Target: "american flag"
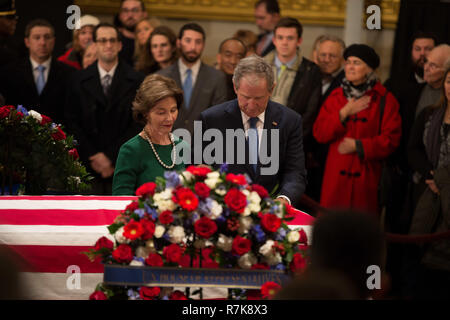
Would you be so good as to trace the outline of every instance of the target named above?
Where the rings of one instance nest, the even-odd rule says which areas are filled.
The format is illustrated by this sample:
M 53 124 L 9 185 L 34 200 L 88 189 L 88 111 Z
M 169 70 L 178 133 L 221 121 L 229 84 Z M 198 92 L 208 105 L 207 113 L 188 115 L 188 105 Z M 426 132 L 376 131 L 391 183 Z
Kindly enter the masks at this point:
M 55 300 L 88 299 L 89 295 L 95 290 L 96 285 L 102 281 L 103 275 L 103 265 L 99 262 L 92 262 L 82 253 L 91 249 L 97 240 L 104 235 L 113 240 L 107 228 L 114 220 L 117 215 L 136 197 L 77 196 L 2 196 L 0 200 L 0 245 L 6 245 L 20 261 L 20 288 L 26 299 L 46 299 Z M 291 228 L 302 227 L 310 240 L 311 236 L 311 225 L 314 219 L 305 213 L 299 211 L 294 220 L 289 223 Z M 211 290 L 203 295 L 209 298 L 218 298 L 225 293 Z

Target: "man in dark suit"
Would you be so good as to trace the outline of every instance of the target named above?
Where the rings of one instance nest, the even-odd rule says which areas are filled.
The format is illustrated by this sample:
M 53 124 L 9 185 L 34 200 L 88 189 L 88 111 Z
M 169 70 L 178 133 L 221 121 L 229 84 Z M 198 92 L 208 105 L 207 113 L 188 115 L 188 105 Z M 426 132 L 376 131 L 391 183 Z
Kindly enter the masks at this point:
M 224 162 L 228 163 L 228 172 L 246 174 L 252 179 L 253 183 L 262 185 L 270 192 L 276 188 L 277 201 L 296 205 L 305 189 L 306 183 L 306 175 L 302 136 L 302 119 L 300 115 L 287 107 L 269 100 L 274 87 L 274 78 L 272 67 L 260 57 L 251 56 L 241 60 L 236 68 L 233 79 L 237 99 L 212 107 L 201 113 L 202 128 L 203 132 L 209 129 L 219 130 L 223 137 L 229 136 L 229 129 L 234 129 L 237 136 L 237 144 L 229 145 L 228 139 L 224 139 L 222 154 L 227 156 L 225 161 L 215 161 L 214 166 L 220 166 Z M 245 161 L 238 160 L 245 153 Z M 243 135 L 240 140 L 238 134 Z
M 205 33 L 203 29 L 200 25 L 193 23 L 185 24 L 180 30 L 177 45 L 181 56 L 176 63 L 164 69 L 158 71 L 159 74 L 174 79 L 179 87 L 183 89 L 184 96 L 184 100 L 173 129 L 184 128 L 193 134 L 193 122 L 198 119 L 200 113 L 209 107 L 226 101 L 227 93 L 227 87 L 225 75 L 220 71 L 201 62 L 200 58 L 205 45 Z
M 277 0 L 260 0 L 255 3 L 254 10 L 255 21 L 257 25 L 261 32 L 258 36 L 258 41 L 256 45 L 256 54 L 263 57 L 273 50 L 275 49 L 275 47 L 272 40 L 274 35 L 273 31 L 276 25 L 280 19 L 280 9 Z
M 52 118 L 54 122 L 65 124 L 63 120 L 65 99 L 68 81 L 73 70 L 69 67 L 57 61 L 52 55 L 55 42 L 54 28 L 48 21 L 41 19 L 32 20 L 26 27 L 25 32 L 25 44 L 29 51 L 29 57 L 7 66 L 5 74 L 9 76 L 2 79 L 2 87 L 1 91 L 8 105 L 23 105 L 25 108 L 32 109 Z
M 98 61 L 87 68 L 78 72 L 74 77 L 68 94 L 66 118 L 70 129 L 79 143 L 79 153 L 82 160 L 94 174 L 95 179 L 91 193 L 110 195 L 114 170 L 114 166 L 120 146 L 129 139 L 139 132 L 141 128 L 132 120 L 132 102 L 139 86 L 143 80 L 144 76 L 136 72 L 127 64 L 119 60 L 118 55 L 121 48 L 118 31 L 113 25 L 100 23 L 94 31 L 94 40 L 97 46 Z

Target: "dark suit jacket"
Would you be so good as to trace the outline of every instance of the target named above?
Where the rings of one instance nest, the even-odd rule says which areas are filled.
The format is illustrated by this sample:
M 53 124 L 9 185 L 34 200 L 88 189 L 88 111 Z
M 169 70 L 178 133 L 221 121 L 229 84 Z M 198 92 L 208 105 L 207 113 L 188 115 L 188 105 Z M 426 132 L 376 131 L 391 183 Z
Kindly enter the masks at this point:
M 320 99 L 319 103 L 320 107 L 333 90 L 341 86 L 343 78 L 345 77 L 345 72 L 346 71 L 342 70 L 332 79 L 331 83 L 325 92 L 325 93 L 322 94 Z
M 261 57 L 263 57 L 265 56 L 273 50 L 275 49 L 275 47 L 272 40 L 272 42 L 263 50 L 262 54 L 261 52 Z M 258 40 L 256 44 L 256 47 L 258 47 L 259 43 L 262 39 L 264 35 L 265 34 L 262 34 L 258 35 Z
M 80 158 L 89 165 L 88 157 L 102 151 L 115 164 L 119 149 L 122 144 L 138 133 L 142 126 L 136 124 L 132 118 L 132 102 L 143 79 L 143 75 L 135 71 L 128 65 L 120 61 L 114 74 L 111 85 L 109 98 L 104 95 L 96 62 L 87 68 L 78 72 L 73 78 L 68 96 L 66 117 L 69 129 L 79 143 Z
M 246 174 L 251 178 L 253 182 L 262 185 L 270 192 L 278 185 L 277 194 L 286 195 L 291 201 L 292 205 L 296 205 L 304 191 L 306 186 L 306 175 L 302 136 L 302 119 L 300 115 L 286 107 L 275 102 L 269 101 L 265 114 L 264 128 L 268 134 L 267 136 L 269 140 L 271 136 L 271 130 L 279 130 L 279 154 L 272 154 L 271 145 L 270 140 L 267 144 L 268 154 L 270 158 L 278 155 L 279 167 L 277 173 L 273 175 L 260 175 L 261 168 L 270 167 L 270 163 L 266 165 L 258 164 L 258 172 L 256 175 L 247 160 L 245 164 L 237 164 L 237 153 L 236 142 L 234 148 L 234 164 L 229 164 L 228 168 L 228 172 Z M 241 112 L 238 105 L 237 99 L 210 108 L 201 113 L 202 127 L 203 131 L 212 128 L 218 129 L 222 134 L 225 142 L 226 129 L 244 129 Z M 227 154 L 226 145 L 224 142 L 223 150 L 224 162 Z M 216 163 L 214 166 L 219 167 L 221 163 Z M 265 142 L 263 138 L 261 145 Z
M 27 57 L 15 64 L 9 65 L 6 69 L 7 78 L 2 80 L 4 88 L 0 90 L 5 98 L 5 103 L 11 105 L 21 105 L 28 109 L 32 109 L 51 118 L 56 123 L 61 123 L 65 125 L 64 120 L 64 107 L 68 84 L 71 74 L 76 70 L 54 59 L 52 59 L 46 84 L 40 96 L 38 95 L 31 64 L 29 57 Z
M 186 108 L 184 101 L 180 110 L 173 129 L 183 128 L 187 129 L 192 135 L 194 126 L 194 121 L 197 120 L 201 112 L 210 107 L 225 102 L 227 99 L 227 85 L 225 75 L 224 73 L 209 66 L 201 62 L 201 64 L 191 96 L 189 108 Z M 174 64 L 157 72 L 162 75 L 174 79 L 179 87 L 183 88 L 177 61 Z

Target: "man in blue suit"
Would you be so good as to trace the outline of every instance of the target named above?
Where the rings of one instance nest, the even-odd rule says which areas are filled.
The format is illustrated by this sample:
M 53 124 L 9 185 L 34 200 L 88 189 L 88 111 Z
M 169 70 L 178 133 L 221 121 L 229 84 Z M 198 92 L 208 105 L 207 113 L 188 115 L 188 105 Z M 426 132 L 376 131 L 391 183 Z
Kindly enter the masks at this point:
M 298 113 L 282 105 L 269 100 L 274 86 L 274 78 L 272 67 L 261 58 L 254 55 L 240 61 L 234 72 L 233 81 L 237 99 L 214 106 L 202 112 L 200 116 L 203 132 L 209 129 L 218 129 L 223 137 L 228 137 L 231 128 L 239 136 L 238 132 L 245 134 L 245 162 L 239 161 L 239 157 L 243 156 L 239 149 L 239 137 L 234 140 L 238 142 L 236 147 L 234 142 L 231 147 L 228 139 L 223 138 L 223 153 L 228 164 L 228 172 L 246 174 L 252 179 L 252 183 L 260 184 L 270 192 L 274 190 L 278 200 L 284 203 L 297 204 L 306 187 L 306 174 L 302 135 L 302 118 Z M 217 161 L 213 165 L 218 167 L 222 164 Z

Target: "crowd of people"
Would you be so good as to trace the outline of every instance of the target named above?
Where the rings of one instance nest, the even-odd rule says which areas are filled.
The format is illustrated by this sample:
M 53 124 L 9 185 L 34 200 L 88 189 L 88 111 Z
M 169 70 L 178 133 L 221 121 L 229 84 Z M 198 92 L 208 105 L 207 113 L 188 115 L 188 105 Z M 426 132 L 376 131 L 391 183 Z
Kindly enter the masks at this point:
M 385 208 L 387 226 L 391 232 L 418 234 L 449 230 L 450 114 L 450 45 L 440 42 L 432 33 L 418 32 L 411 41 L 411 68 L 400 75 L 394 75 L 383 84 L 376 72 L 381 60 L 375 50 L 366 44 L 348 44 L 334 35 L 321 35 L 316 40 L 310 58 L 302 49 L 303 26 L 298 19 L 282 16 L 277 1 L 260 0 L 255 3 L 255 21 L 262 34 L 257 35 L 248 30 L 239 30 L 221 42 L 214 67 L 201 61 L 207 35 L 199 23 L 187 23 L 176 31 L 149 17 L 143 1 L 123 0 L 113 25 L 90 15 L 81 16 L 79 29 L 73 31 L 73 39 L 62 56 L 54 57 L 55 29 L 47 20 L 39 19 L 28 22 L 24 37 L 28 55 L 21 60 L 10 43 L 17 21 L 12 2 L 0 14 L 0 71 L 9 77 L 0 77 L 0 102 L 7 105 L 24 105 L 50 117 L 76 138 L 81 159 L 94 177 L 91 195 L 131 195 L 144 182 L 153 181 L 165 171 L 183 169 L 187 164 L 175 164 L 175 150 L 191 143 L 171 134 L 172 130 L 182 128 L 194 134 L 194 121 L 201 121 L 203 129 L 216 129 L 224 134 L 229 129 L 243 129 L 248 139 L 247 164 L 230 163 L 229 172 L 246 174 L 256 183 L 263 185 L 270 191 L 275 187 L 277 200 L 301 207 L 303 193 L 325 208 L 363 211 L 375 217 Z M 449 284 L 450 247 L 448 239 L 438 244 L 421 248 L 397 260 L 396 269 L 404 261 L 420 261 L 428 273 L 438 269 Z M 264 165 L 258 158 L 262 129 L 280 131 L 279 149 L 280 164 L 276 174 L 262 175 Z M 380 198 L 380 182 L 385 167 L 390 167 L 391 180 L 395 184 L 381 186 L 388 189 L 388 200 Z M 252 151 L 251 135 L 256 137 L 256 156 Z M 412 271 L 416 280 L 422 273 L 417 267 Z M 416 289 L 411 289 L 404 296 L 414 296 Z M 406 288 L 418 288 L 410 280 Z M 236 161 L 240 150 L 232 150 Z

